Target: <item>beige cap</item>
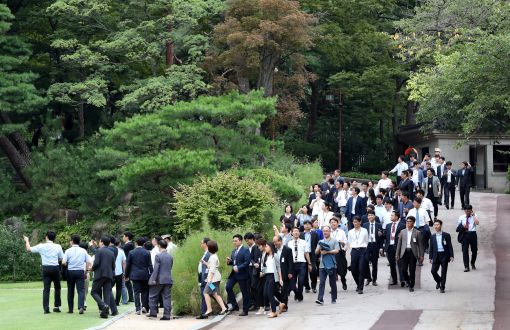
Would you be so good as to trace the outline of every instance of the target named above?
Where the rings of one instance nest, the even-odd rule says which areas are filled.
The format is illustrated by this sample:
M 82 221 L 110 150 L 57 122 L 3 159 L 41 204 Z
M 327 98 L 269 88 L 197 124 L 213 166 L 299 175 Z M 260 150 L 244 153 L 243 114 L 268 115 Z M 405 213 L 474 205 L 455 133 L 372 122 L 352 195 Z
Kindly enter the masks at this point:
M 439 152 L 440 153 L 441 152 L 440 148 L 435 148 L 435 152 Z
M 170 238 L 171 240 L 171 235 L 169 234 L 165 234 L 167 235 L 164 235 L 163 234 L 162 239 Z

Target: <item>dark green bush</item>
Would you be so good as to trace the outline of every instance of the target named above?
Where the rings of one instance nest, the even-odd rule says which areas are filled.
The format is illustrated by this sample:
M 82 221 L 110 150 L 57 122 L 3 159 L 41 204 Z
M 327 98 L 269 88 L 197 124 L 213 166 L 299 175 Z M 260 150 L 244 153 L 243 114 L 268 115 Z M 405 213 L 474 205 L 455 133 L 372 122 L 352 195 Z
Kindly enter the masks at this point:
M 273 170 L 266 168 L 257 169 L 239 170 L 237 173 L 243 178 L 256 181 L 268 185 L 276 194 L 280 200 L 290 202 L 296 202 L 300 198 L 304 191 L 302 185 L 289 175 L 286 176 L 278 173 Z

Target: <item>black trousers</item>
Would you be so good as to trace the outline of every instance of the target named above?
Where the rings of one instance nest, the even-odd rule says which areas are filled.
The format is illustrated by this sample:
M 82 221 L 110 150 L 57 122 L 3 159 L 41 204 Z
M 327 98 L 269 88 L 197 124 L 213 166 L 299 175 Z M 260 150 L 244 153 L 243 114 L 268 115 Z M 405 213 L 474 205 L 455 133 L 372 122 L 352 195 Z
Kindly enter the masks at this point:
M 250 294 L 250 300 L 251 304 L 255 307 L 260 307 L 259 302 L 257 299 L 258 287 L 260 279 L 257 273 L 255 268 L 251 265 L 249 268 L 250 280 L 249 278 Z
M 321 260 L 317 260 L 317 262 L 316 262 L 312 260 L 312 270 L 310 273 L 307 266 L 306 265 L 305 269 L 304 288 L 307 290 L 314 289 L 318 288 L 317 287 L 318 273 L 318 269 L 320 261 Z
M 50 293 L 51 285 L 52 281 L 54 286 L 55 291 L 54 304 L 55 307 L 61 307 L 61 291 L 60 274 L 60 270 L 59 266 L 46 266 L 42 265 L 42 275 L 44 288 L 43 291 L 43 307 L 44 311 L 49 311 L 49 299 Z
M 67 293 L 68 307 L 69 311 L 73 311 L 74 307 L 74 301 L 75 287 L 77 292 L 78 298 L 78 309 L 82 309 L 84 307 L 85 291 L 84 287 L 85 287 L 85 270 L 68 270 L 67 277 L 67 283 L 68 289 Z
M 149 308 L 149 303 L 148 299 L 149 291 L 148 280 L 133 280 L 134 297 L 135 303 L 135 307 L 136 311 L 140 311 L 143 306 L 148 312 Z
M 378 265 L 379 251 L 378 247 L 376 243 L 370 242 L 372 243 L 368 243 L 367 250 L 367 254 L 365 263 L 365 267 L 366 271 L 365 278 L 375 282 L 377 281 Z M 369 261 L 372 265 L 372 271 L 370 271 Z
M 346 277 L 348 265 L 346 257 L 346 253 L 344 250 L 340 249 L 339 253 L 335 255 L 337 267 L 336 270 L 337 274 L 341 277 L 341 280 L 342 284 L 346 284 Z
M 108 306 L 112 298 L 111 296 L 112 290 L 112 279 L 110 278 L 102 277 L 93 281 L 92 287 L 91 294 L 93 298 L 97 303 L 100 309 L 104 308 L 104 306 Z
M 402 269 L 403 277 L 404 281 L 408 283 L 410 288 L 414 288 L 415 283 L 415 279 L 417 259 L 414 255 L 411 248 L 407 249 L 406 249 L 404 254 L 402 258 Z
M 431 269 L 431 272 L 436 283 L 440 284 L 440 288 L 443 289 L 445 288 L 445 285 L 447 274 L 449 259 L 446 255 L 446 253 L 444 252 L 438 252 L 438 254 L 437 258 L 433 261 Z M 439 267 L 441 267 L 441 275 L 440 277 L 438 273 Z
M 291 290 L 293 290 L 295 294 L 295 298 L 299 300 L 303 300 L 303 287 L 304 285 L 306 272 L 308 267 L 306 262 L 298 262 L 294 263 L 294 269 L 293 276 L 291 282 Z M 312 279 L 312 288 L 316 288 L 316 281 L 315 283 L 315 287 L 313 286 L 314 284 Z
M 391 279 L 394 284 L 398 281 L 397 276 L 397 271 L 396 250 L 396 246 L 395 244 L 393 245 L 389 245 L 387 250 L 386 252 L 388 261 L 390 265 L 390 269 Z
M 447 183 L 446 181 L 444 188 L 444 202 L 446 206 L 447 206 L 451 205 L 452 209 L 454 207 L 455 197 L 455 183 L 453 182 Z
M 114 279 L 116 293 L 115 294 L 115 304 L 118 306 L 120 303 L 121 298 L 122 294 L 122 286 L 123 274 L 119 274 L 121 275 L 116 275 Z
M 366 248 L 353 248 L 351 251 L 351 272 L 354 279 L 357 285 L 357 290 L 363 290 L 364 284 L 364 279 L 366 270 L 365 265 L 366 267 Z
M 286 308 L 288 308 L 288 297 L 290 290 L 290 281 L 288 278 L 284 278 L 283 281 L 283 286 L 282 286 L 280 291 L 277 295 L 278 300 L 282 303 L 285 304 Z
M 476 261 L 477 257 L 477 235 L 476 231 L 470 231 L 466 232 L 462 242 L 462 247 L 464 267 L 468 268 L 470 263 L 469 252 L 469 247 L 471 250 L 472 255 L 471 260 L 471 264 L 474 265 Z
M 129 301 L 129 302 L 133 302 L 134 301 L 133 294 L 133 286 L 131 281 L 125 281 L 125 285 L 128 293 Z
M 466 185 L 468 186 L 460 186 L 460 196 L 462 207 L 463 208 L 465 207 L 463 206 L 470 204 L 469 196 L 470 194 L 470 186 Z
M 438 212 L 438 198 L 432 195 L 428 195 L 427 198 L 429 198 L 431 201 L 433 205 L 434 213 L 434 218 L 437 218 Z
M 264 305 L 270 305 L 271 310 L 274 314 L 276 312 L 276 308 L 275 287 L 275 280 L 273 272 L 268 274 L 265 274 L 263 278 L 264 282 L 264 289 L 263 293 L 264 299 Z
M 242 294 L 243 300 L 243 311 L 248 313 L 249 308 L 250 304 L 249 291 L 249 284 L 248 279 L 237 279 L 233 276 L 228 278 L 226 288 L 228 298 L 228 302 L 232 305 L 233 308 L 238 308 L 238 306 L 235 295 L 233 289 L 236 283 L 238 283 Z

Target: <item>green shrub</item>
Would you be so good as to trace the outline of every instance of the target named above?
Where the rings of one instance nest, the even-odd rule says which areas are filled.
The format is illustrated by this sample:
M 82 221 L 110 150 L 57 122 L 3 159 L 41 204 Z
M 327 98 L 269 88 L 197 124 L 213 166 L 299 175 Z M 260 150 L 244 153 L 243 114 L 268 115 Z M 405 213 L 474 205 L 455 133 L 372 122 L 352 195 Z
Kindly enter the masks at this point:
M 0 224 L 0 281 L 10 281 L 14 282 L 19 281 L 26 281 L 40 279 L 41 270 L 40 263 L 40 257 L 35 254 L 29 253 L 25 251 L 25 245 L 22 236 L 24 228 L 23 224 L 19 221 L 15 221 L 8 225 Z
M 268 185 L 276 194 L 280 200 L 290 202 L 297 202 L 303 193 L 303 188 L 300 183 L 295 180 L 292 176 L 280 174 L 273 170 L 266 168 L 261 168 L 257 169 L 240 170 L 236 172 L 245 179 L 259 182 Z
M 173 309 L 176 315 L 189 314 L 199 315 L 201 300 L 197 274 L 199 261 L 203 255 L 203 251 L 200 247 L 200 241 L 205 237 L 215 240 L 219 245 L 218 257 L 220 261 L 220 271 L 222 276 L 222 280 L 220 288 L 222 297 L 226 297 L 225 290 L 226 281 L 231 271 L 231 267 L 226 265 L 225 258 L 230 255 L 233 248 L 232 243 L 232 236 L 237 233 L 244 235 L 245 230 L 231 231 L 204 230 L 204 231 L 191 233 L 182 243 L 176 251 L 174 255 L 174 263 L 172 273 L 174 283 L 172 291 Z
M 372 180 L 375 184 L 380 178 L 381 180 L 381 174 L 370 174 L 358 172 L 343 172 L 341 175 L 342 177 L 352 179 Z M 393 180 L 394 181 L 396 181 L 396 175 L 394 174 L 390 174 L 389 178 Z
M 214 177 L 202 176 L 196 179 L 193 185 L 181 185 L 176 193 L 174 206 L 177 219 L 176 232 L 181 234 L 196 230 L 200 230 L 205 222 L 213 229 L 224 230 L 247 226 L 248 225 L 256 229 L 261 229 L 264 225 L 263 210 L 274 203 L 274 195 L 272 191 L 267 185 L 251 180 L 241 178 L 231 171 L 227 172 L 220 172 Z

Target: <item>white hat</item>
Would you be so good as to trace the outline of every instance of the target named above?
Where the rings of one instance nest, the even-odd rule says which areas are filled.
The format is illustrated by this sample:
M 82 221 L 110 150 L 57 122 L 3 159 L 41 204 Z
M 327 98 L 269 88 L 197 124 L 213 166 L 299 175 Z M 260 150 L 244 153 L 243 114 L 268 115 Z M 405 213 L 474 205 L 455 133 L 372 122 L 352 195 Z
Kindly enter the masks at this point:
M 440 148 L 435 148 L 435 152 L 439 152 L 440 153 L 441 152 Z

